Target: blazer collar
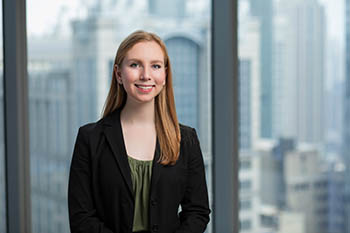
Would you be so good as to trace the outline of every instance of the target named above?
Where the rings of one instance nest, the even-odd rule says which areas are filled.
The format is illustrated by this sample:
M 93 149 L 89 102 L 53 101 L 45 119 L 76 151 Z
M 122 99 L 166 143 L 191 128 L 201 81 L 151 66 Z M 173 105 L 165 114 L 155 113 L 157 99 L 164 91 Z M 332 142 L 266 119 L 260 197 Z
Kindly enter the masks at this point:
M 131 172 L 129 164 L 126 150 L 125 143 L 122 131 L 122 128 L 120 120 L 120 115 L 121 109 L 117 109 L 105 117 L 103 125 L 108 126 L 104 128 L 104 132 L 121 172 L 130 192 L 133 196 L 133 188 L 131 176 Z M 161 167 L 164 166 L 158 162 L 160 155 L 160 146 L 157 137 L 156 144 L 156 148 L 154 154 L 152 171 L 151 186 L 151 195 L 153 190 L 155 190 L 155 187 L 159 179 L 161 171 Z

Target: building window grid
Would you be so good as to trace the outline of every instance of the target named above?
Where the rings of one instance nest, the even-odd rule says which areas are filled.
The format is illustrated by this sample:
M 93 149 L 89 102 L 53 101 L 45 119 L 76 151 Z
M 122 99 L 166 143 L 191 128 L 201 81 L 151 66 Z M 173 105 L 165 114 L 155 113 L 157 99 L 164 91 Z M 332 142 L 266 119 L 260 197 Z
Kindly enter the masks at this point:
M 177 111 L 179 119 L 182 123 L 190 125 L 197 128 L 197 120 L 198 94 L 198 86 L 196 78 L 194 78 L 198 76 L 198 45 L 186 38 L 178 37 L 174 37 L 176 38 L 171 38 L 165 41 L 167 45 L 170 57 L 174 57 L 179 58 L 172 61 L 174 78 L 174 85 L 175 99 L 177 107 Z M 181 83 L 181 86 L 178 84 Z
M 239 184 L 239 189 L 242 191 L 247 191 L 251 190 L 252 186 L 252 182 L 251 180 L 241 179 L 239 182 L 240 186 Z
M 239 132 L 240 142 L 240 148 L 242 149 L 250 147 L 251 141 L 250 143 L 251 137 L 250 133 L 251 125 L 251 115 L 250 108 L 251 108 L 250 104 L 251 100 L 250 95 L 250 81 L 251 77 L 250 76 L 251 63 L 248 59 L 243 59 L 239 61 L 239 81 L 240 97 L 239 101 L 240 115 L 240 128 Z
M 243 170 L 247 170 L 251 168 L 252 164 L 251 165 L 251 160 L 242 160 L 241 158 L 240 163 L 240 169 Z
M 240 200 L 240 211 L 245 210 L 250 210 L 252 208 L 252 204 L 251 200 Z
M 240 230 L 242 231 L 246 231 L 251 229 L 252 227 L 252 221 L 249 219 L 242 219 L 244 220 L 240 220 Z

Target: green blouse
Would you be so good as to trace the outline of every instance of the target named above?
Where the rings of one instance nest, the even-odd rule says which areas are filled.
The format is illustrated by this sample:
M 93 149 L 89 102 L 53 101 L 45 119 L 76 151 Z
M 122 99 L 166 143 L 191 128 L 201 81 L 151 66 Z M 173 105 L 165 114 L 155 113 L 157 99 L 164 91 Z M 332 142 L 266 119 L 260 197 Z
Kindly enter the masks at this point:
M 133 189 L 135 200 L 134 218 L 133 227 L 133 232 L 149 230 L 149 194 L 151 178 L 152 168 L 152 160 L 142 161 L 144 160 L 138 160 L 128 156 L 128 159 L 131 172 L 131 176 L 133 185 Z

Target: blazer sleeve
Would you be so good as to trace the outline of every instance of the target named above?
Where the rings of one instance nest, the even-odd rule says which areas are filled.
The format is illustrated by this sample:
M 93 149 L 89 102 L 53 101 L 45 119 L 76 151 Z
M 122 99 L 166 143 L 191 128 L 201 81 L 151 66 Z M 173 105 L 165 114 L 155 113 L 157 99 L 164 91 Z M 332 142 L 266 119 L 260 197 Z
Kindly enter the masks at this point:
M 186 153 L 188 153 L 188 170 L 187 183 L 185 193 L 183 198 L 181 202 L 181 212 L 179 213 L 181 225 L 176 231 L 175 233 L 202 233 L 204 232 L 209 221 L 209 216 L 210 212 L 208 200 L 208 194 L 205 176 L 205 172 L 203 158 L 198 138 L 195 129 L 192 129 L 191 134 L 189 140 L 189 148 L 186 149 Z
M 114 233 L 109 229 L 105 225 L 96 215 L 96 210 L 93 201 L 91 179 L 91 160 L 89 154 L 89 144 L 82 126 L 79 130 L 74 149 L 70 170 L 68 190 L 68 202 L 69 216 L 70 228 L 72 233 Z

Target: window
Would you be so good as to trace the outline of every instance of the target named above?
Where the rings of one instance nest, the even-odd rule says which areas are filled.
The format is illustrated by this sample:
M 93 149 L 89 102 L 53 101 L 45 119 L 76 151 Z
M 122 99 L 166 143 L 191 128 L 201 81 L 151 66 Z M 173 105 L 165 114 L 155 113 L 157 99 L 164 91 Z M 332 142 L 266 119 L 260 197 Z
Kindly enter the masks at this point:
M 294 186 L 294 190 L 297 191 L 307 191 L 309 188 L 310 187 L 308 183 L 298 183 L 300 184 L 295 184 Z
M 238 0 L 239 19 L 238 34 L 239 74 L 240 150 L 241 170 L 240 193 L 241 202 L 253 196 L 255 201 L 251 203 L 252 213 L 240 210 L 241 221 L 247 218 L 256 219 L 268 209 L 273 211 L 272 217 L 276 232 L 289 228 L 287 218 L 292 222 L 301 218 L 295 212 L 308 217 L 300 226 L 306 232 L 313 232 L 323 222 L 328 222 L 330 226 L 342 226 L 348 222 L 349 207 L 345 204 L 339 205 L 343 197 L 349 197 L 350 183 L 346 181 L 350 174 L 349 169 L 350 113 L 349 30 L 349 18 L 350 0 L 316 0 L 310 1 L 288 0 Z M 255 220 L 250 232 L 269 232 L 268 225 Z M 242 162 L 248 152 L 256 161 L 248 170 Z M 247 176 L 251 177 L 254 188 L 249 191 L 246 179 Z M 334 231 L 329 227 L 326 231 Z M 341 231 L 347 231 L 343 227 Z
M 241 160 L 240 163 L 240 169 L 243 170 L 247 170 L 251 169 L 252 164 L 251 166 L 251 160 Z
M 133 31 L 140 29 L 157 33 L 166 43 L 173 69 L 174 87 L 178 117 L 180 122 L 195 128 L 198 132 L 207 171 L 207 177 L 210 199 L 212 195 L 211 172 L 212 151 L 211 140 L 211 75 L 210 65 L 211 4 L 209 0 L 194 1 L 175 0 L 169 1 L 158 0 L 146 1 L 138 0 L 125 4 L 120 1 L 102 1 L 92 0 L 83 5 L 78 1 L 57 1 L 45 2 L 34 0 L 27 4 L 29 96 L 30 116 L 30 147 L 32 190 L 32 211 L 33 233 L 52 232 L 59 228 L 61 232 L 69 232 L 66 190 L 73 145 L 79 126 L 99 119 L 109 87 L 115 54 L 121 40 Z M 206 230 L 211 233 L 211 224 Z
M 240 229 L 241 231 L 245 231 L 250 230 L 252 226 L 251 221 L 252 220 L 246 219 L 242 220 L 240 222 Z
M 241 180 L 240 183 L 240 190 L 243 191 L 250 191 L 252 187 L 252 181 L 250 180 Z
M 251 205 L 251 200 L 240 200 L 240 210 L 247 210 L 251 209 L 252 203 Z

